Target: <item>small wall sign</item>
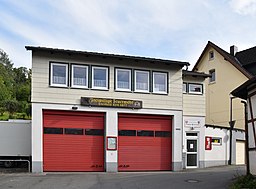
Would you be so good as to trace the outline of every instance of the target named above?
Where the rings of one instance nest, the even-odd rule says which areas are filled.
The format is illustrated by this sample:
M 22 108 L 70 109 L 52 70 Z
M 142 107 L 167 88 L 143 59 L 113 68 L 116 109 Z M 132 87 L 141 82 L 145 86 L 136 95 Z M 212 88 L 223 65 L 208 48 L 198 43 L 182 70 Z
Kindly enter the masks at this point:
M 117 150 L 117 137 L 107 137 L 107 150 Z
M 218 137 L 212 137 L 212 145 L 222 145 L 222 138 Z
M 185 126 L 188 127 L 200 127 L 201 122 L 199 121 L 201 120 L 185 120 Z

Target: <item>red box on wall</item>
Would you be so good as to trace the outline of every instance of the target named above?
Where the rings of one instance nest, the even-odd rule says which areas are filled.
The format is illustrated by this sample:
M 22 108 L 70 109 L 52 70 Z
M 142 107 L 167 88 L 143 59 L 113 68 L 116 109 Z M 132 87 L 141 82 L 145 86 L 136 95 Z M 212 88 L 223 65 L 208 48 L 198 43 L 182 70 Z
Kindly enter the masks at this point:
M 212 137 L 206 136 L 205 139 L 205 150 L 212 150 Z

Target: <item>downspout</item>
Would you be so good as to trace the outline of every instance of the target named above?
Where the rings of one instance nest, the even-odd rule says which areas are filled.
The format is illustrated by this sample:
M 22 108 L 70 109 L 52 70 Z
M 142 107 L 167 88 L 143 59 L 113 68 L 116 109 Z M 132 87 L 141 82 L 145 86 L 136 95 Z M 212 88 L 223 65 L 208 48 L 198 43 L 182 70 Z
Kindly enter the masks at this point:
M 232 111 L 233 105 L 232 106 L 233 102 L 233 99 L 237 97 L 235 97 L 230 95 L 230 119 L 229 123 L 230 127 L 230 151 L 228 164 L 231 165 L 232 163 L 232 150 L 233 130 L 235 123 L 235 121 L 233 121 Z
M 245 125 L 245 142 L 246 158 L 246 174 L 249 175 L 251 174 L 250 171 L 249 153 L 248 137 L 248 116 L 247 103 L 246 101 L 242 101 L 240 102 L 244 104 L 244 109 Z

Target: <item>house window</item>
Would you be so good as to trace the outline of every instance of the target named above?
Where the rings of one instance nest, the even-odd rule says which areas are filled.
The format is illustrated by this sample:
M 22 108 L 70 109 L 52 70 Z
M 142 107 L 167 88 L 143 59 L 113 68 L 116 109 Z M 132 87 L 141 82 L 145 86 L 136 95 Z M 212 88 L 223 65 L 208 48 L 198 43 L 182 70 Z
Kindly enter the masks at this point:
M 187 83 L 183 83 L 183 93 L 187 93 Z
M 210 51 L 209 54 L 209 60 L 213 60 L 214 58 L 214 51 Z
M 217 81 L 216 80 L 216 74 L 215 69 L 211 70 L 209 72 L 210 76 L 211 75 L 209 79 L 210 83 L 213 82 Z
M 149 71 L 143 71 L 135 70 L 135 92 L 149 92 Z
M 168 84 L 167 80 L 168 76 L 167 78 L 167 73 L 155 72 L 153 72 L 153 91 L 154 93 L 158 93 L 167 94 L 167 82 Z
M 203 94 L 203 85 L 201 84 L 190 84 L 192 83 L 188 84 L 189 92 L 191 94 Z
M 92 69 L 92 88 L 95 89 L 101 89 L 105 90 L 108 89 L 108 68 L 106 67 L 99 67 L 93 66 Z
M 50 66 L 50 85 L 52 86 L 63 87 L 67 87 L 68 85 L 68 64 L 56 63 L 51 63 Z
M 123 91 L 131 91 L 131 70 L 127 69 L 116 69 L 115 73 L 116 75 L 115 80 L 116 78 L 115 84 L 116 82 L 116 90 Z
M 71 85 L 72 87 L 83 88 L 88 88 L 88 66 L 80 65 L 72 65 L 72 81 Z

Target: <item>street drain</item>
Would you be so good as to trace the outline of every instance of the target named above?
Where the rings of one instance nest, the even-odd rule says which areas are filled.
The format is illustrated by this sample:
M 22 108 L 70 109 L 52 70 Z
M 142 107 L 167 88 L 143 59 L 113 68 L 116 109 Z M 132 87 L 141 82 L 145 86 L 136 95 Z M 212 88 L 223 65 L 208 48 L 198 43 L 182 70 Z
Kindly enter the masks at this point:
M 190 180 L 185 180 L 186 182 L 191 183 L 196 183 L 201 182 L 199 180 L 189 179 Z

